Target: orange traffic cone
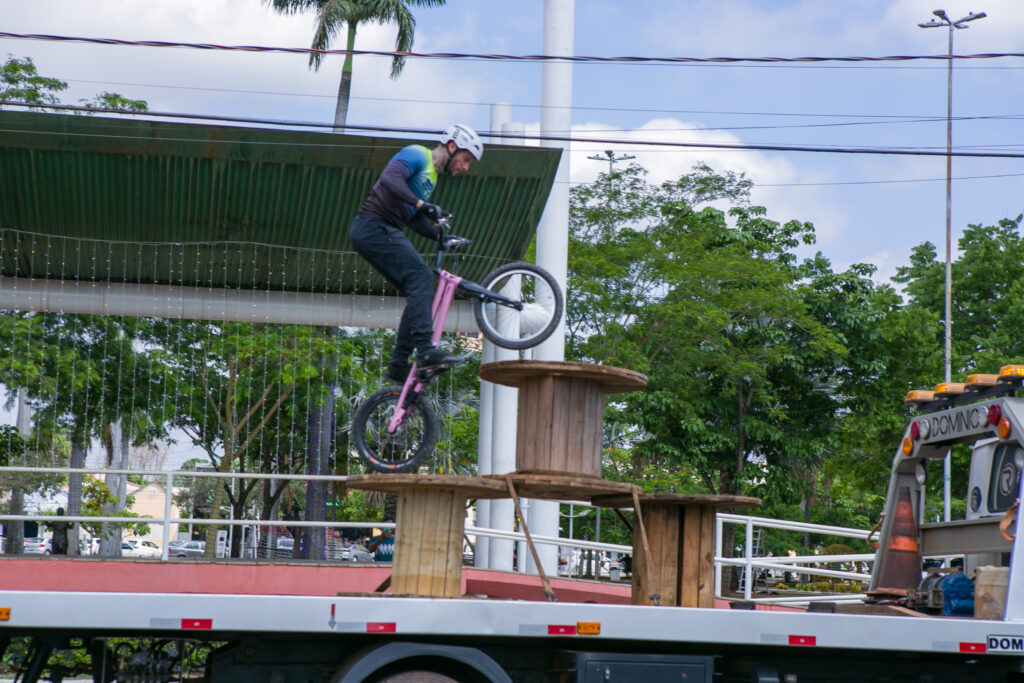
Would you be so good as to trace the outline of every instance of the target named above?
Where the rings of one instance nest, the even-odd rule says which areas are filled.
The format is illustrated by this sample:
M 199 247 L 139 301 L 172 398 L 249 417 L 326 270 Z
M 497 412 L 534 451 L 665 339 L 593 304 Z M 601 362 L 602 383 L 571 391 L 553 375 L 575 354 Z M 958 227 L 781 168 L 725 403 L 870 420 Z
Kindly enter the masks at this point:
M 921 580 L 921 566 L 922 562 L 918 537 L 918 528 L 913 509 L 910 487 L 901 487 L 898 493 L 895 514 L 885 549 L 880 550 L 876 568 L 879 573 L 875 589 L 867 592 L 875 601 L 896 599 L 906 597 L 907 591 L 918 587 Z

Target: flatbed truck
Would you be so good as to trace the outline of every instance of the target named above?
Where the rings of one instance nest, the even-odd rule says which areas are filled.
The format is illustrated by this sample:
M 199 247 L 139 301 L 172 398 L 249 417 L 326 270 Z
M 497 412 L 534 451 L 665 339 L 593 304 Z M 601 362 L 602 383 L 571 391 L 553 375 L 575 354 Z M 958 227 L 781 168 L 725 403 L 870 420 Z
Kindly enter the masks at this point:
M 790 611 L 697 608 L 491 599 L 486 596 L 439 599 L 377 595 L 286 595 L 154 592 L 6 590 L 0 583 L 0 646 L 28 642 L 20 680 L 32 682 L 55 676 L 48 657 L 63 648 L 77 647 L 89 653 L 94 681 L 189 681 L 190 662 L 197 680 L 336 683 L 421 681 L 552 682 L 644 681 L 795 683 L 806 681 L 1024 681 L 1024 562 L 1015 514 L 1024 462 L 1024 366 L 1007 366 L 997 375 L 982 375 L 907 396 L 918 409 L 896 450 L 867 603 L 850 609 Z M 1006 566 L 1008 578 L 998 614 L 980 618 L 929 613 L 921 557 L 963 555 L 967 572 L 983 566 Z M 966 520 L 926 524 L 921 518 L 928 471 L 957 443 L 974 444 Z

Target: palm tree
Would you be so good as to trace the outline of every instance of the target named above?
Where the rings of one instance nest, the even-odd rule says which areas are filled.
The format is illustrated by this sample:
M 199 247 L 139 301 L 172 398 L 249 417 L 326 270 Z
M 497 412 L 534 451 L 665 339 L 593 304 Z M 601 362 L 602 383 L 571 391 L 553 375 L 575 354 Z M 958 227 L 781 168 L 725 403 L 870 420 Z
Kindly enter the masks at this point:
M 414 39 L 415 21 L 409 6 L 429 7 L 443 6 L 446 0 L 260 0 L 281 13 L 290 14 L 313 9 L 317 12 L 316 28 L 311 47 L 318 50 L 327 50 L 331 41 L 341 30 L 343 26 L 347 27 L 347 50 L 353 51 L 358 24 L 365 22 L 394 23 L 399 27 L 394 50 L 401 52 L 411 51 Z M 352 75 L 352 55 L 348 54 L 345 59 L 339 86 L 335 117 L 335 127 L 343 127 L 346 123 Z M 404 66 L 405 57 L 395 56 L 392 61 L 391 79 L 397 78 Z M 319 70 L 325 55 L 312 52 L 309 62 L 313 70 Z

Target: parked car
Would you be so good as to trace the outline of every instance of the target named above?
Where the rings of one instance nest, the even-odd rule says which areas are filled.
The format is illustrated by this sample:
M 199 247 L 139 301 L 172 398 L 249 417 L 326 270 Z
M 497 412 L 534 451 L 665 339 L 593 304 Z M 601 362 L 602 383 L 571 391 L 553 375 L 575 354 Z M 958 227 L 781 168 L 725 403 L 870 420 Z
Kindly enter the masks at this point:
M 24 540 L 24 553 L 29 554 L 51 554 L 51 539 L 39 537 L 26 537 Z
M 173 547 L 169 547 L 169 555 L 172 557 L 202 557 L 205 551 L 206 541 L 188 541 L 180 545 Z
M 161 557 L 161 552 L 159 548 L 155 543 L 148 541 L 141 541 L 137 539 L 129 539 L 122 542 L 122 556 L 129 556 L 149 558 L 157 558 Z M 126 551 L 125 547 L 126 543 L 133 550 L 130 552 Z
M 368 551 L 362 544 L 352 543 L 341 547 L 341 553 L 339 558 L 343 561 L 362 562 L 374 562 L 374 554 Z
M 122 541 L 121 546 L 121 557 L 130 557 L 147 558 L 151 559 L 160 557 L 159 551 L 154 552 L 151 548 L 133 544 L 127 541 Z

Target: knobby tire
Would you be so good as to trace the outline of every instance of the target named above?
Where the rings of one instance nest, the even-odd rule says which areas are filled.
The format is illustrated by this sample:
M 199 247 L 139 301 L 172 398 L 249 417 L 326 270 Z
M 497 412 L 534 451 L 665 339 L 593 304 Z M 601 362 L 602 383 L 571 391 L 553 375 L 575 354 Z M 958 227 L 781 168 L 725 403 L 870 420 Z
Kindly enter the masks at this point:
M 487 314 L 487 305 L 501 306 L 498 304 L 490 304 L 478 299 L 474 301 L 474 313 L 478 325 L 484 336 L 499 347 L 514 350 L 520 350 L 536 346 L 552 335 L 561 320 L 564 304 L 562 292 L 554 278 L 549 272 L 537 265 L 523 262 L 507 264 L 489 273 L 480 284 L 486 289 L 501 293 L 494 289 L 499 281 L 509 275 L 517 272 L 525 276 L 534 278 L 534 289 L 537 281 L 543 282 L 549 288 L 552 298 L 550 310 L 545 313 L 548 317 L 541 328 L 526 337 L 510 337 L 501 333 Z
M 353 417 L 352 437 L 359 456 L 371 471 L 396 473 L 415 471 L 432 452 L 438 437 L 438 419 L 432 404 L 424 394 L 416 398 L 404 423 L 394 434 L 387 434 L 387 426 L 401 396 L 402 386 L 390 386 L 377 391 L 360 404 Z

